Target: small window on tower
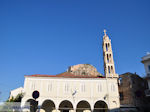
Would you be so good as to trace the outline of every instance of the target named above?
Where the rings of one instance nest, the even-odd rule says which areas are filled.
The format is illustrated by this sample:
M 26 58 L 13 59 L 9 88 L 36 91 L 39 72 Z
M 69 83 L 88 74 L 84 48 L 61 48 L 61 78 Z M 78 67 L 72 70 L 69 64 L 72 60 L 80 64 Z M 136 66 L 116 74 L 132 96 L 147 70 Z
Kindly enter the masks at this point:
M 110 46 L 110 45 L 108 42 L 108 50 Z
M 110 75 L 110 66 L 108 66 L 108 71 Z
M 111 73 L 113 73 L 113 67 L 111 65 Z
M 112 62 L 111 57 L 111 53 L 109 56 L 110 62 Z
M 108 46 L 106 42 L 106 51 L 108 51 Z
M 107 53 L 107 63 L 109 63 L 109 58 Z

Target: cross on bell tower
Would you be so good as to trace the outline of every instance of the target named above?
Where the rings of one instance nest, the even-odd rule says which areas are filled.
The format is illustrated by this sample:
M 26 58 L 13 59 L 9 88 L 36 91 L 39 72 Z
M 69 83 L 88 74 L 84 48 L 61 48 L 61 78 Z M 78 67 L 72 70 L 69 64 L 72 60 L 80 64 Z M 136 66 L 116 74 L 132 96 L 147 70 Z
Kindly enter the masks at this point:
M 104 65 L 104 69 L 105 77 L 110 78 L 115 78 L 116 77 L 117 79 L 118 75 L 118 74 L 115 73 L 115 67 L 113 58 L 113 54 L 112 50 L 111 41 L 106 33 L 106 30 L 104 29 L 103 44 L 103 53 Z

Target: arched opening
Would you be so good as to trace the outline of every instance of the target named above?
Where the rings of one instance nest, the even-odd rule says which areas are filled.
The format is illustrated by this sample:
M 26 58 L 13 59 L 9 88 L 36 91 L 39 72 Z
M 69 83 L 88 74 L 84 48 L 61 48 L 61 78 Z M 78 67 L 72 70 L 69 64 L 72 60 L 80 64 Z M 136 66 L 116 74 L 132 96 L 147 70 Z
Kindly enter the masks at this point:
M 30 99 L 25 102 L 30 103 L 30 112 L 36 112 L 37 108 L 38 110 L 38 105 L 37 101 L 35 101 L 34 99 Z
M 107 53 L 107 63 L 109 63 L 109 57 Z
M 106 44 L 106 51 L 108 51 L 108 46 L 106 42 L 105 46 Z
M 111 64 L 112 62 L 111 57 L 111 53 L 109 56 L 110 62 Z
M 53 112 L 51 111 L 55 109 L 55 105 L 53 101 L 49 100 L 45 100 L 42 105 L 41 108 L 42 109 L 46 111 L 44 112 Z
M 108 108 L 107 104 L 103 101 L 97 101 L 94 106 L 94 112 L 108 112 Z
M 80 101 L 77 105 L 76 109 L 78 109 L 75 111 L 80 112 L 81 112 L 89 110 L 90 112 L 91 109 L 90 104 L 86 101 Z
M 110 49 L 110 44 L 108 42 L 108 49 Z
M 62 112 L 69 112 L 69 110 L 73 110 L 73 106 L 71 102 L 67 100 L 65 100 L 61 102 L 59 106 L 59 110 Z
M 110 74 L 111 73 L 110 70 L 110 66 L 108 66 L 108 73 Z
M 113 74 L 114 73 L 113 68 L 113 66 L 111 66 L 111 73 Z

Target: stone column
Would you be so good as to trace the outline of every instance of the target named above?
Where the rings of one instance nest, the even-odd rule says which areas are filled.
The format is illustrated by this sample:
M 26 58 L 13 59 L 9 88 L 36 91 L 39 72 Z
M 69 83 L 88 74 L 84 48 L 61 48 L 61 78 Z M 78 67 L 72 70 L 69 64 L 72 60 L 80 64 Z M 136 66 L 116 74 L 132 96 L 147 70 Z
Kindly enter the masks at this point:
M 22 112 L 30 112 L 30 109 L 23 109 Z
M 52 110 L 52 112 L 59 112 L 61 111 L 57 109 L 53 109 L 55 110 Z
M 76 111 L 72 109 L 73 110 L 69 110 L 69 112 L 76 112 Z
M 45 110 L 43 109 L 39 109 L 39 112 L 45 112 Z
M 91 112 L 91 110 L 85 110 L 82 112 Z
M 56 111 L 57 112 L 61 112 L 58 108 Z

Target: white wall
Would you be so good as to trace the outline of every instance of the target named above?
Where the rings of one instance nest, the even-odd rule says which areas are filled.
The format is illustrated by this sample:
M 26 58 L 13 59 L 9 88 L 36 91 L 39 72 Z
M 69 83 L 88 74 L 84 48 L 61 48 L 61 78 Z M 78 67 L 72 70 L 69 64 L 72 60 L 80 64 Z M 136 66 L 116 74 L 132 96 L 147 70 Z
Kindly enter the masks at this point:
M 23 88 L 22 87 L 18 87 L 20 88 L 15 89 L 10 92 L 10 96 L 9 99 L 11 99 L 13 97 L 14 98 L 19 94 L 23 92 Z
M 24 89 L 25 95 L 23 99 L 22 100 L 22 105 L 29 99 L 31 98 L 32 100 L 32 94 L 34 90 L 38 90 L 40 93 L 40 97 L 36 100 L 39 101 L 39 105 L 43 105 L 41 104 L 47 99 L 53 100 L 55 104 L 58 109 L 60 102 L 64 100 L 69 100 L 73 105 L 75 109 L 77 104 L 77 103 L 82 100 L 84 100 L 88 101 L 91 106 L 92 110 L 94 107 L 94 103 L 95 105 L 96 101 L 101 100 L 107 103 L 108 107 L 111 109 L 120 107 L 119 99 L 118 88 L 117 79 L 113 78 L 108 79 L 104 78 L 65 78 L 47 77 L 25 77 Z M 74 92 L 77 91 L 75 95 L 73 97 L 72 93 Z M 51 85 L 52 83 L 52 87 Z M 99 90 L 98 88 L 99 86 Z
M 144 65 L 146 74 L 150 74 L 150 72 L 148 68 L 148 67 L 150 64 L 150 60 L 149 60 L 145 62 L 144 61 Z

